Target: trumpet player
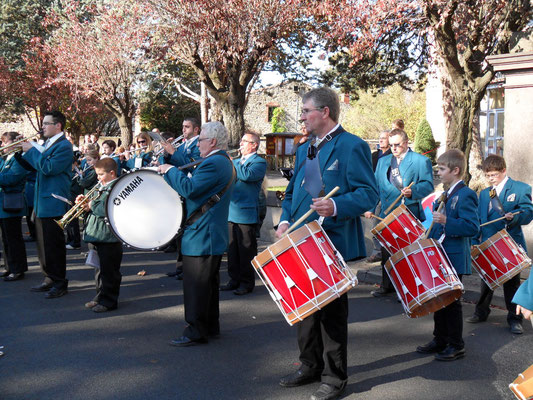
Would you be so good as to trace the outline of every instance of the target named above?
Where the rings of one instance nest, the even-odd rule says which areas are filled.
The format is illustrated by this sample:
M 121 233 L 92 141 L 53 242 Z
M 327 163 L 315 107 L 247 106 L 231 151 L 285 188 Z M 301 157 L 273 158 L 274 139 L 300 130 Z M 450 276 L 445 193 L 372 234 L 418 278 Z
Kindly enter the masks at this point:
M 63 132 L 66 120 L 65 116 L 59 111 L 44 112 L 43 124 L 43 133 L 46 140 L 43 146 L 33 142 L 25 142 L 21 144 L 23 152 L 22 159 L 31 165 L 37 172 L 35 191 L 34 206 L 38 256 L 44 277 L 42 284 L 32 288 L 33 292 L 49 292 L 44 296 L 49 299 L 60 297 L 67 294 L 68 282 L 66 278 L 66 251 L 63 231 L 54 220 L 60 218 L 66 211 L 66 203 L 52 196 L 52 192 L 68 199 L 70 191 L 73 154 L 72 144 L 68 141 Z
M 21 223 L 22 218 L 26 213 L 26 202 L 24 196 L 24 190 L 27 172 L 16 160 L 13 153 L 7 155 L 0 168 L 0 226 L 5 259 L 4 261 L 5 271 L 1 273 L 5 281 L 16 281 L 24 278 L 24 273 L 28 270 L 25 245 L 23 241 Z M 7 146 L 13 143 L 19 134 L 15 132 L 7 132 L 2 135 L 2 142 L 3 146 Z M 5 149 L 4 152 L 10 152 L 12 149 Z
M 147 166 L 151 163 L 153 151 L 152 146 L 152 140 L 149 134 L 145 132 L 141 132 L 140 134 L 135 137 L 136 150 L 133 153 L 132 151 L 126 152 L 124 154 L 125 161 L 123 163 L 122 168 L 128 170 L 140 168 Z
M 77 197 L 76 203 L 83 202 L 82 207 L 89 213 L 86 220 L 83 240 L 89 244 L 89 249 L 97 252 L 99 267 L 95 267 L 95 276 L 96 296 L 90 301 L 85 303 L 85 307 L 97 313 L 113 310 L 117 308 L 121 279 L 120 267 L 123 253 L 122 245 L 105 222 L 105 204 L 111 187 L 110 183 L 116 179 L 117 163 L 110 157 L 99 160 L 95 164 L 94 169 L 100 183 L 99 195 L 91 200 L 82 195 Z

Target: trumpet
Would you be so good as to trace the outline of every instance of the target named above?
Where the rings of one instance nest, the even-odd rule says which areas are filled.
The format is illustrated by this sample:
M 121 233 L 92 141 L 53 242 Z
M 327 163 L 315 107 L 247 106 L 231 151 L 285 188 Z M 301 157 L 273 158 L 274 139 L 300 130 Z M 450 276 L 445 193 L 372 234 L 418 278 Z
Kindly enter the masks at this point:
M 29 137 L 20 139 L 13 142 L 4 146 L 0 147 L 0 154 L 7 155 L 9 155 L 16 152 L 21 151 L 21 146 L 19 146 L 21 143 L 26 141 L 31 140 L 40 136 L 40 132 L 35 134 Z M 4 151 L 9 149 L 11 151 L 4 153 Z
M 60 220 L 54 221 L 63 229 L 71 223 L 74 220 L 82 215 L 85 211 L 85 207 L 89 202 L 98 198 L 104 185 L 99 181 L 90 191 L 86 193 L 84 198 L 68 210 L 63 216 Z
M 179 143 L 184 139 L 183 135 L 172 140 L 170 143 L 173 147 L 175 150 L 186 142 Z M 165 150 L 163 146 L 159 145 L 160 147 L 156 150 L 154 151 L 153 156 L 155 160 L 165 152 Z

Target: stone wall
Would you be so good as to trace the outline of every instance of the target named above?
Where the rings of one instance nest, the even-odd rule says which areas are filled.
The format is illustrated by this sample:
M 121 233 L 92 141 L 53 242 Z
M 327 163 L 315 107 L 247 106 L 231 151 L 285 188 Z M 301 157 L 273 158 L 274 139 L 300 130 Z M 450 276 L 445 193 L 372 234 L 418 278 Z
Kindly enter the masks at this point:
M 17 132 L 21 134 L 26 137 L 34 135 L 36 131 L 29 119 L 25 115 L 18 120 L 14 122 L 6 122 L 0 123 L 0 135 L 6 132 L 13 131 Z

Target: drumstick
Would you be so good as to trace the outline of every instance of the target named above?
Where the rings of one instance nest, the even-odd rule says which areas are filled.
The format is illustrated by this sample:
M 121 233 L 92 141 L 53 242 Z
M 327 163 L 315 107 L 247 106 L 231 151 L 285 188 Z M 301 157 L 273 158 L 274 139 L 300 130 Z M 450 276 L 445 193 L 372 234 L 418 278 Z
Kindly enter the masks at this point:
M 423 239 L 427 239 L 434 225 L 434 220 L 433 220 L 430 225 L 430 226 L 426 232 L 425 231 Z M 440 213 L 445 204 L 444 201 L 441 201 L 437 210 L 438 213 Z
M 371 213 L 371 218 L 374 218 L 380 221 L 383 221 L 384 219 L 377 216 L 378 215 L 372 214 Z
M 285 235 L 291 232 L 292 231 L 299 225 L 309 217 L 315 210 L 311 209 L 308 211 L 293 224 L 285 233 Z M 324 196 L 322 200 L 326 200 L 333 196 L 340 188 L 341 187 L 336 186 L 325 196 Z
M 489 221 L 480 225 L 480 227 L 488 225 L 501 220 L 506 218 L 507 217 L 503 216 L 502 217 Z M 519 214 L 523 212 L 523 210 L 522 210 L 512 213 L 513 216 Z
M 403 194 L 399 194 L 401 195 L 397 197 L 397 198 L 385 211 L 385 215 L 387 215 L 404 195 Z M 415 182 L 411 182 L 406 189 L 412 188 L 411 187 L 414 183 Z

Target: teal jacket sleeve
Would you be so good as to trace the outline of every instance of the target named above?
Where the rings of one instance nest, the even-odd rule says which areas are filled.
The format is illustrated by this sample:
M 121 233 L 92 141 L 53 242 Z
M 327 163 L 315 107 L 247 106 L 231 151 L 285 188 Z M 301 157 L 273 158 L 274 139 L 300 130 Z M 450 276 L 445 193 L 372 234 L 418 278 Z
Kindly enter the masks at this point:
M 531 273 L 529 278 L 519 287 L 512 300 L 512 302 L 521 306 L 533 312 L 533 279 Z
M 33 147 L 24 154 L 23 158 L 30 163 L 32 167 L 44 175 L 49 176 L 57 175 L 63 173 L 67 169 L 71 167 L 73 159 L 72 147 L 62 146 L 58 144 L 56 149 L 52 152 L 40 153 L 37 149 Z
M 420 200 L 432 193 L 434 189 L 433 178 L 433 173 L 432 169 L 431 162 L 427 157 L 422 156 L 418 161 L 418 166 L 419 170 L 418 175 L 418 180 L 411 188 L 412 194 L 411 199 L 416 200 Z
M 263 179 L 266 173 L 266 162 L 260 162 L 249 162 L 242 164 L 239 162 L 234 163 L 235 168 L 238 179 L 245 182 L 253 182 L 258 181 Z

